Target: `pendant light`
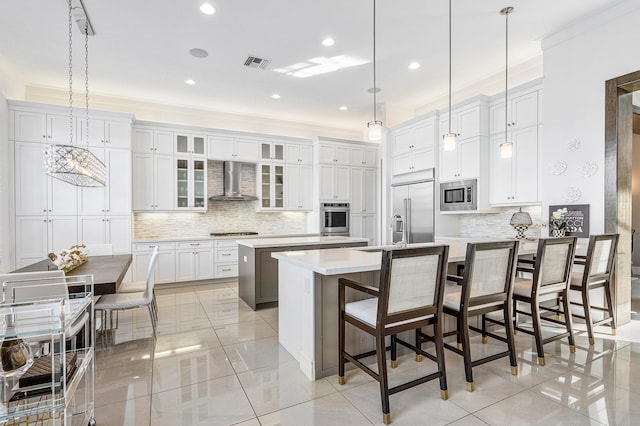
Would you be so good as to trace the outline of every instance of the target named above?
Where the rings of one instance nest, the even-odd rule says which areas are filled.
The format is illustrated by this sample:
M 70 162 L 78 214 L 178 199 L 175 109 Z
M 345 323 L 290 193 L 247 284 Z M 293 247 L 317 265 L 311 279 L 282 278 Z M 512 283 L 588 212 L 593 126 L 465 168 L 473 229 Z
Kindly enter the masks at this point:
M 513 12 L 514 8 L 512 7 L 505 7 L 500 12 L 501 15 L 505 16 L 505 107 L 505 140 L 500 146 L 500 158 L 511 158 L 513 154 L 513 144 L 508 139 L 508 134 L 507 130 L 508 124 L 508 106 L 507 102 L 508 96 L 508 34 L 509 36 L 508 25 L 509 15 Z
M 457 134 L 451 131 L 451 121 L 452 117 L 451 112 L 451 106 L 452 92 L 451 88 L 452 74 L 452 43 L 451 4 L 451 0 L 449 0 L 449 83 L 448 100 L 449 114 L 448 133 L 443 135 L 443 151 L 455 151 L 456 147 L 456 142 Z
M 372 88 L 374 100 L 373 106 L 374 120 L 367 123 L 369 136 L 368 137 L 370 141 L 380 141 L 382 134 L 382 121 L 377 120 L 377 93 L 378 89 L 376 85 L 376 0 L 373 0 L 373 90 Z
M 73 144 L 73 98 L 72 83 L 73 79 L 72 60 L 72 24 L 73 20 L 72 11 L 72 0 L 68 0 L 69 60 L 69 98 L 70 132 L 68 145 L 47 145 L 44 152 L 45 171 L 47 175 L 71 184 L 84 187 L 104 187 L 106 183 L 106 168 L 103 162 L 94 155 L 88 148 L 88 57 L 88 36 L 91 31 L 87 16 L 84 27 L 85 39 L 85 87 L 87 130 L 86 137 L 87 147 L 83 148 Z

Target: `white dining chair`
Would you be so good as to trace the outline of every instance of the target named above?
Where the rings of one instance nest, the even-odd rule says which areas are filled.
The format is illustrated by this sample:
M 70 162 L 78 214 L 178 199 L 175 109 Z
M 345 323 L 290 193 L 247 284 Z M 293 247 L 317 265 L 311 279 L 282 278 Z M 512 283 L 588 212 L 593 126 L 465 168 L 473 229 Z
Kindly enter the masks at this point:
M 102 318 L 101 316 L 103 332 L 106 328 L 106 313 L 109 313 L 109 328 L 113 330 L 113 311 L 117 311 L 147 307 L 149 311 L 153 332 L 154 339 L 157 335 L 157 313 L 153 307 L 154 295 L 154 282 L 155 280 L 153 272 L 158 258 L 159 247 L 156 245 L 152 253 L 148 270 L 145 289 L 141 292 L 109 294 L 102 296 L 95 305 L 96 312 L 101 310 Z
M 148 267 L 147 269 L 146 280 L 144 281 L 123 282 L 118 289 L 118 293 L 135 293 L 144 292 L 151 275 L 154 275 L 155 280 L 155 264 L 157 260 L 154 258 L 154 252 L 156 258 L 159 256 L 159 246 L 155 246 L 149 261 Z M 158 311 L 156 299 L 154 289 L 152 296 L 152 307 L 157 318 Z

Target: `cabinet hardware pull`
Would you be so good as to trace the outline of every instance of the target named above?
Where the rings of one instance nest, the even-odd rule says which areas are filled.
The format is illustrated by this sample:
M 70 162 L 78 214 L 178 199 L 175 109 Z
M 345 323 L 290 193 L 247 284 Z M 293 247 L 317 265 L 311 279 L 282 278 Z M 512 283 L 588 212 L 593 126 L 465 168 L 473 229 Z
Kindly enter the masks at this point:
M 46 135 L 42 135 L 43 138 L 46 138 Z
M 151 248 L 155 248 L 155 246 L 153 245 L 151 245 L 147 247 Z
M 222 256 L 231 256 L 231 254 L 229 253 L 226 253 L 222 254 Z
M 229 268 L 223 268 L 222 271 L 227 272 L 232 270 Z
M 201 244 L 199 243 L 192 243 L 189 245 L 194 246 L 198 246 Z
M 42 211 L 46 213 L 48 211 L 45 209 Z

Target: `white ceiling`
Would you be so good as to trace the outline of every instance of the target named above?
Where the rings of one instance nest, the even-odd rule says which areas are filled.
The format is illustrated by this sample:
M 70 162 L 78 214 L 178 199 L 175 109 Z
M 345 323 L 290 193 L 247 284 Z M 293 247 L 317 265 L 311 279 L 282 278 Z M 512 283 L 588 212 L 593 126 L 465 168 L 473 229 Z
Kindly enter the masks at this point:
M 372 87 L 372 0 L 206 0 L 216 6 L 217 13 L 207 17 L 198 10 L 203 0 L 83 0 L 96 35 L 90 39 L 90 90 L 94 93 L 208 110 L 254 115 L 360 131 L 372 117 L 373 95 L 366 91 Z M 507 5 L 516 8 L 510 19 L 510 64 L 515 66 L 541 57 L 541 38 L 622 1 L 611 0 L 453 0 L 453 92 L 491 77 L 504 78 L 505 21 L 498 11 Z M 447 94 L 448 26 L 446 0 L 377 0 L 377 61 L 378 103 L 411 111 L 444 98 Z M 16 80 L 23 84 L 64 89 L 68 86 L 67 61 L 67 0 L 3 0 L 0 4 L 0 66 L 9 81 Z M 363 60 L 364 64 L 304 79 L 285 75 L 274 70 L 321 56 L 334 57 L 344 55 Z M 83 37 L 74 24 L 74 83 L 77 91 L 83 88 Z M 247 54 L 273 59 L 269 70 L 262 71 L 243 67 Z M 203 59 L 192 57 L 188 51 L 195 47 L 207 50 L 210 56 Z M 335 46 L 325 48 L 320 42 L 329 35 L 335 39 Z M 423 65 L 413 72 L 407 68 L 413 60 Z M 190 87 L 183 82 L 189 77 L 198 83 Z M 280 100 L 271 99 L 273 92 L 282 95 Z M 339 111 L 341 104 L 348 107 L 348 111 Z

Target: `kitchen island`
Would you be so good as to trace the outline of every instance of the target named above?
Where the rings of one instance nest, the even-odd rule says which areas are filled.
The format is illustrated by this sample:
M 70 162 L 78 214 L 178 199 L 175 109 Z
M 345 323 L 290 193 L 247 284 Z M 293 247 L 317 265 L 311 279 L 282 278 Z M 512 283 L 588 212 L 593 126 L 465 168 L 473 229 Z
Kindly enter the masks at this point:
M 362 247 L 368 244 L 368 238 L 356 238 L 337 236 L 308 236 L 304 237 L 256 238 L 238 240 L 238 289 L 240 298 L 248 304 L 254 311 L 261 304 L 273 303 L 278 301 L 278 261 L 271 257 L 271 253 L 292 250 L 300 251 L 300 250 L 323 249 L 345 247 Z
M 300 368 L 311 381 L 337 373 L 338 357 L 338 280 L 343 277 L 366 284 L 378 287 L 382 250 L 394 248 L 394 246 L 373 247 L 279 252 L 271 255 L 279 261 L 279 342 L 299 363 Z M 346 344 L 352 353 L 374 349 L 374 339 L 365 333 L 361 333 L 351 327 L 346 328 Z M 465 260 L 467 241 L 451 241 L 446 243 L 449 247 L 449 264 L 450 272 L 455 273 L 455 265 Z M 519 255 L 530 255 L 535 253 L 537 242 L 521 242 Z M 347 301 L 353 301 L 369 296 L 347 291 Z M 421 247 L 445 244 L 444 242 L 409 244 L 409 248 Z

